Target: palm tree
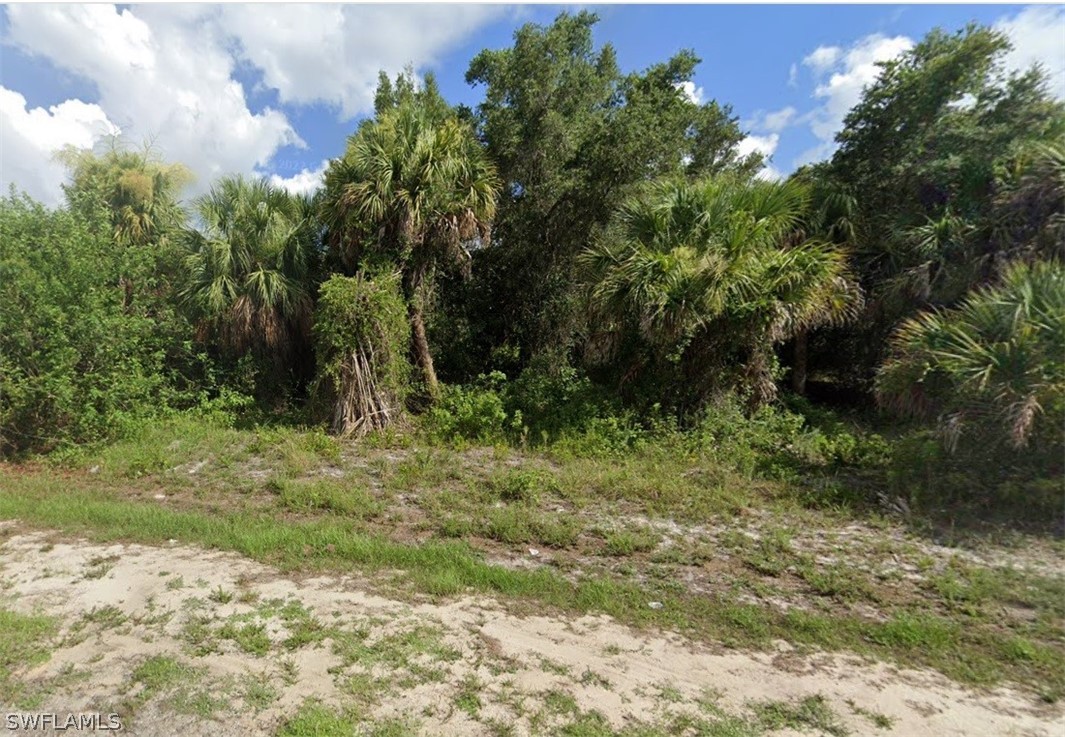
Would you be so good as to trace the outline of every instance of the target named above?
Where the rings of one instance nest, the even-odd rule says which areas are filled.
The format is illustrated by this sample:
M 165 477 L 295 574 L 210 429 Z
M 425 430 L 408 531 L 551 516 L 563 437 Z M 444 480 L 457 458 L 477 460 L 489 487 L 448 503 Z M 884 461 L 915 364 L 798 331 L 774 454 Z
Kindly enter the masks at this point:
M 67 147 L 56 154 L 56 158 L 69 168 L 71 181 L 63 187 L 68 200 L 73 209 L 85 211 L 103 204 L 109 212 L 115 242 L 122 246 L 143 246 L 155 242 L 170 230 L 175 229 L 183 222 L 184 216 L 177 202 L 178 193 L 191 179 L 191 173 L 182 164 L 166 164 L 157 157 L 150 144 L 138 151 L 125 148 L 116 137 L 108 149 L 99 155 L 90 150 L 83 150 Z
M 1000 285 L 973 291 L 957 309 L 928 311 L 902 323 L 891 341 L 892 355 L 879 370 L 876 386 L 879 401 L 901 413 L 919 417 L 937 418 L 951 450 L 965 428 L 992 428 L 992 439 L 1007 441 L 1013 448 L 1023 448 L 1043 428 L 1054 430 L 1059 436 L 1065 424 L 1065 287 L 1065 269 L 1060 262 L 1015 263 L 1007 271 Z
M 632 333 L 655 353 L 685 360 L 698 373 L 706 376 L 730 354 L 741 356 L 743 371 L 739 380 L 755 407 L 772 399 L 776 392 L 772 369 L 774 346 L 804 330 L 848 319 L 861 302 L 842 251 L 826 243 L 806 239 L 801 234 L 802 217 L 808 208 L 809 189 L 796 182 L 779 183 L 719 177 L 695 183 L 675 182 L 657 183 L 624 205 L 603 237 L 582 255 L 582 261 L 589 270 L 593 319 L 610 348 Z
M 436 395 L 438 384 L 426 335 L 425 316 L 428 286 L 435 266 L 450 261 L 469 267 L 468 245 L 477 240 L 486 243 L 490 236 L 490 223 L 495 214 L 498 185 L 496 174 L 470 128 L 453 117 L 445 117 L 412 100 L 382 112 L 376 121 L 364 125 L 350 138 L 345 154 L 331 164 L 326 173 L 322 213 L 330 233 L 331 244 L 349 270 L 355 271 L 361 260 L 372 253 L 393 260 L 400 266 L 411 326 L 412 353 L 431 398 Z
M 238 176 L 220 179 L 207 194 L 194 201 L 201 228 L 186 230 L 186 281 L 180 295 L 200 315 L 203 326 L 215 329 L 227 351 L 236 356 L 250 351 L 271 360 L 280 368 L 309 338 L 312 307 L 311 290 L 316 256 L 314 206 L 308 198 L 295 196 L 261 179 L 248 180 Z
M 114 243 L 122 249 L 123 265 L 118 279 L 124 294 L 124 307 L 132 310 L 138 288 L 142 296 L 147 285 L 171 274 L 178 251 L 170 237 L 184 226 L 185 214 L 178 202 L 178 194 L 191 180 L 191 173 L 183 165 L 164 163 L 148 143 L 140 150 L 126 149 L 118 138 L 112 138 L 108 149 L 100 153 L 68 146 L 57 153 L 55 157 L 69 169 L 70 181 L 63 187 L 70 209 L 91 220 L 98 213 L 103 212 Z

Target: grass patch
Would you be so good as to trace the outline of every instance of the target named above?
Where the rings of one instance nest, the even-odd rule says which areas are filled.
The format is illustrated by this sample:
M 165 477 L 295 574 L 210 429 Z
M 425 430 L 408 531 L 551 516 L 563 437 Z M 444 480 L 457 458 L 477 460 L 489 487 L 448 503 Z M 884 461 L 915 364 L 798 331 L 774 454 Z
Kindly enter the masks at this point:
M 300 708 L 294 716 L 282 724 L 277 737 L 359 737 L 363 734 L 350 714 L 331 709 L 314 700 L 307 700 Z
M 278 495 L 280 505 L 287 509 L 300 512 L 324 511 L 359 519 L 368 519 L 378 516 L 382 510 L 382 504 L 367 490 L 356 485 L 351 481 L 327 479 L 291 479 L 280 478 L 272 480 L 267 486 Z
M 817 694 L 792 703 L 781 701 L 768 701 L 754 704 L 752 708 L 761 726 L 769 730 L 791 729 L 799 731 L 810 729 L 818 730 L 833 737 L 847 737 L 849 732 L 829 706 L 822 695 Z
M 49 642 L 56 632 L 56 623 L 53 618 L 36 615 L 30 616 L 20 614 L 10 610 L 0 608 L 0 692 L 17 705 L 24 694 L 25 686 L 14 677 L 15 669 L 28 669 L 48 660 L 51 654 Z
M 0 496 L 0 517 L 83 535 L 102 542 L 125 540 L 154 543 L 170 540 L 227 550 L 288 570 L 378 571 L 403 572 L 389 580 L 422 593 L 448 595 L 468 591 L 529 603 L 541 610 L 605 613 L 631 625 L 667 628 L 737 646 L 761 647 L 777 638 L 831 650 L 848 650 L 911 665 L 929 666 L 965 683 L 988 684 L 1005 679 L 1036 685 L 1051 696 L 1062 691 L 1060 629 L 1054 614 L 1061 606 L 1053 601 L 1057 583 L 1025 590 L 1033 579 L 997 574 L 980 584 L 988 597 L 1009 596 L 1029 603 L 1041 614 L 1028 630 L 1011 630 L 992 618 L 959 622 L 936 613 L 921 614 L 917 604 L 889 609 L 887 621 L 868 619 L 836 609 L 825 611 L 780 610 L 755 604 L 738 603 L 732 592 L 690 594 L 669 576 L 638 581 L 594 572 L 570 580 L 552 568 L 516 569 L 490 564 L 465 542 L 439 539 L 415 545 L 366 532 L 361 521 L 333 513 L 293 521 L 250 510 L 192 510 L 130 500 L 127 493 L 87 477 L 78 483 L 37 474 L 0 472 L 6 494 Z M 580 533 L 574 515 L 542 512 L 518 500 L 497 508 L 487 522 L 501 539 L 554 546 L 572 545 Z M 780 560 L 772 568 L 799 566 L 804 560 L 790 549 L 787 532 L 765 534 L 760 541 L 735 540 L 738 551 Z M 185 638 L 199 655 L 214 651 L 218 642 L 207 619 L 193 617 L 185 624 Z M 292 648 L 315 642 L 323 633 L 313 619 L 293 617 L 289 627 Z M 253 627 L 226 633 L 252 653 L 270 648 L 262 632 Z M 819 584 L 833 598 L 863 597 L 862 591 L 844 588 L 840 569 Z M 428 475 L 441 472 L 436 462 L 448 455 L 430 454 L 415 458 L 411 466 Z M 562 532 L 546 533 L 545 520 L 558 525 Z M 957 574 L 974 586 L 974 576 L 960 568 Z M 661 602 L 662 608 L 647 607 L 650 601 Z M 558 493 L 568 494 L 563 478 Z M 360 647 L 373 649 L 375 644 L 362 642 Z

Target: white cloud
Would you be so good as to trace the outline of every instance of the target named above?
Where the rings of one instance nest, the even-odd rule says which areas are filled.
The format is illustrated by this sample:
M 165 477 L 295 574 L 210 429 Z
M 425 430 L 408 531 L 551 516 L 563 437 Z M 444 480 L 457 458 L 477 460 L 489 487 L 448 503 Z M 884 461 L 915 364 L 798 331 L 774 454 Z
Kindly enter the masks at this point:
M 834 69 L 830 77 L 820 82 L 814 92 L 814 96 L 825 101 L 821 109 L 816 111 L 811 121 L 811 127 L 815 135 L 823 141 L 831 141 L 840 129 L 847 112 L 859 102 L 864 88 L 876 81 L 882 69 L 877 64 L 895 58 L 912 48 L 914 44 L 912 40 L 904 36 L 888 38 L 876 33 L 862 39 L 843 54 L 839 55 L 834 64 L 822 70 L 822 74 Z
M 756 152 L 760 153 L 764 156 L 769 157 L 774 153 L 779 143 L 780 136 L 774 133 L 766 136 L 748 135 L 737 144 L 737 152 L 741 157 Z
M 376 6 L 368 5 L 282 5 L 226 4 L 221 10 L 221 25 L 240 42 L 242 56 L 263 70 L 265 85 L 278 90 L 282 103 L 328 102 L 338 107 L 345 119 L 371 110 L 380 69 L 394 75 L 410 64 L 419 69 L 438 60 L 439 56 L 469 37 L 477 28 L 511 11 L 505 7 L 486 5 Z
M 1012 18 L 1004 17 L 995 23 L 995 28 L 1005 33 L 1013 43 L 1014 48 L 1004 59 L 1008 69 L 1024 71 L 1036 63 L 1042 64 L 1047 75 L 1051 92 L 1059 99 L 1065 98 L 1065 9 L 1060 6 L 1034 6 L 1026 8 Z
M 799 69 L 797 64 L 793 63 L 789 69 L 788 83 L 787 81 L 788 86 L 793 88 L 797 86 L 798 80 L 798 75 Z
M 788 122 L 808 124 L 818 143 L 801 153 L 792 163 L 796 167 L 826 158 L 835 150 L 834 137 L 841 128 L 847 112 L 860 100 L 863 89 L 875 81 L 882 70 L 877 63 L 893 59 L 913 47 L 913 41 L 906 36 L 886 37 L 876 33 L 860 39 L 848 48 L 832 47 L 820 47 L 803 59 L 803 64 L 813 70 L 816 86 L 812 96 L 822 101 L 820 105 L 802 115 L 789 118 Z
M 701 105 L 703 103 L 705 93 L 703 87 L 696 87 L 695 83 L 691 81 L 684 81 L 674 86 L 682 92 L 687 99 L 693 103 Z
M 5 194 L 11 182 L 34 198 L 49 204 L 56 204 L 63 198 L 60 183 L 64 177 L 66 169 L 52 158 L 55 152 L 68 144 L 81 149 L 92 147 L 99 138 L 119 133 L 118 129 L 98 105 L 71 100 L 47 109 L 39 108 L 27 109 L 25 97 L 19 93 L 0 86 L 0 184 Z
M 778 132 L 788 126 L 794 118 L 797 112 L 794 107 L 789 106 L 774 112 L 768 113 L 763 121 L 763 125 L 766 130 Z
M 187 164 L 197 178 L 193 191 L 204 191 L 215 176 L 231 172 L 245 172 L 267 164 L 279 146 L 303 144 L 283 113 L 268 108 L 257 114 L 248 110 L 243 87 L 231 77 L 235 64 L 217 27 L 210 22 L 212 11 L 156 5 L 121 11 L 110 5 L 76 5 L 62 6 L 14 5 L 7 7 L 9 22 L 8 40 L 29 53 L 46 57 L 58 66 L 89 79 L 99 92 L 98 107 L 122 128 L 125 136 L 135 142 L 154 136 L 164 157 Z
M 329 160 L 323 160 L 318 168 L 312 170 L 305 168 L 298 173 L 288 177 L 282 177 L 277 174 L 270 175 L 269 180 L 272 185 L 282 187 L 294 194 L 312 194 L 322 186 L 324 174 L 329 164 Z
M 772 165 L 767 163 L 760 171 L 755 174 L 755 177 L 761 179 L 769 181 L 782 181 L 785 177 L 784 173 Z
M 906 36 L 886 37 L 875 33 L 861 39 L 846 49 L 835 47 L 820 47 L 803 59 L 803 64 L 813 69 L 816 82 L 814 97 L 822 102 L 819 106 L 797 118 L 796 122 L 807 123 L 818 142 L 799 155 L 793 163 L 798 166 L 827 158 L 835 149 L 834 137 L 841 128 L 846 114 L 860 101 L 863 88 L 876 80 L 880 72 L 877 63 L 894 58 L 913 47 L 914 42 Z M 1065 99 L 1065 9 L 1053 6 L 1034 6 L 1023 9 L 1015 15 L 1002 17 L 994 27 L 1008 35 L 1015 47 L 1004 59 L 1006 69 L 1023 72 L 1036 62 L 1042 64 L 1048 75 L 1050 91 L 1057 97 Z M 964 98 L 954 104 L 960 107 L 971 104 L 971 100 Z
M 843 50 L 835 46 L 820 46 L 803 59 L 803 64 L 811 68 L 815 74 L 821 74 L 833 67 L 839 59 Z
M 163 157 L 186 164 L 197 177 L 190 195 L 205 191 L 217 175 L 266 171 L 281 146 L 306 146 L 282 111 L 268 108 L 252 113 L 243 86 L 233 78 L 238 63 L 246 62 L 262 70 L 262 85 L 276 90 L 282 103 L 327 102 L 348 117 L 371 111 L 379 69 L 395 74 L 410 62 L 416 69 L 430 64 L 488 20 L 512 11 L 498 6 L 230 5 L 221 6 L 152 4 L 119 10 L 115 5 L 8 5 L 8 28 L 4 42 L 86 79 L 95 89 L 93 105 L 133 143 L 152 137 Z M 37 191 L 49 193 L 54 204 L 61 176 L 48 160 L 50 151 L 15 135 L 4 141 L 4 180 L 16 180 L 22 187 L 32 171 Z M 283 179 L 287 186 L 309 188 L 316 172 L 306 171 Z M 69 116 L 83 100 L 67 100 L 58 116 Z M 21 171 L 9 168 L 17 160 Z

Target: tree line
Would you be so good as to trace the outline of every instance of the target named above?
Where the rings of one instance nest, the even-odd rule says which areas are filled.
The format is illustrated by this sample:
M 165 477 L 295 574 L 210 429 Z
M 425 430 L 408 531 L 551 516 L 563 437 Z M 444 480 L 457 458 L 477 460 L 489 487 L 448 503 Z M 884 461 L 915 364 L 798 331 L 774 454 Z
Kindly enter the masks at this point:
M 1065 111 L 1040 68 L 1011 73 L 1003 65 L 1010 41 L 994 29 L 973 25 L 951 34 L 937 29 L 883 69 L 845 119 L 833 157 L 775 182 L 760 177 L 761 155 L 740 153 L 744 133 L 728 104 L 694 102 L 682 92 L 700 60 L 688 50 L 639 72 L 622 73 L 612 46 L 593 44 L 594 14 L 583 12 L 519 28 L 509 49 L 483 51 L 471 60 L 465 80 L 485 92 L 476 110 L 447 103 L 431 77 L 380 75 L 373 116 L 360 123 L 313 196 L 295 196 L 262 179 L 224 176 L 186 209 L 181 200 L 188 170 L 117 142 L 108 150 L 62 152 L 70 173 L 63 208 L 48 209 L 13 191 L 0 206 L 0 452 L 16 455 L 106 438 L 162 411 L 209 407 L 245 412 L 283 412 L 356 436 L 448 406 L 467 387 L 506 383 L 526 395 L 512 423 L 523 438 L 556 425 L 577 402 L 599 403 L 638 418 L 667 417 L 683 427 L 726 397 L 753 413 L 795 395 L 880 408 L 926 427 L 946 458 L 974 459 L 1043 480 L 1061 472 L 1065 413 Z

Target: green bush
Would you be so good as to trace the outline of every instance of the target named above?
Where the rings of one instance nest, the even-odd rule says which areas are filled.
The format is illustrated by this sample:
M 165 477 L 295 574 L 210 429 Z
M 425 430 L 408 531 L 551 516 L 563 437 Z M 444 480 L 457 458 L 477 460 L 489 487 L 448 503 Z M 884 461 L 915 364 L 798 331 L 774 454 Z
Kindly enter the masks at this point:
M 314 333 L 318 375 L 314 389 L 320 412 L 329 416 L 332 430 L 341 435 L 352 433 L 360 435 L 387 427 L 402 415 L 409 385 L 410 367 L 407 357 L 410 335 L 406 304 L 401 292 L 398 273 L 360 273 L 354 277 L 335 275 L 322 285 L 315 314 Z
M 48 210 L 28 198 L 12 196 L 0 200 L 0 454 L 50 450 L 64 444 L 91 441 L 113 436 L 175 404 L 192 400 L 194 387 L 175 370 L 191 345 L 191 331 L 166 303 L 166 285 L 157 281 L 153 257 L 148 248 L 115 245 L 110 238 L 110 223 L 102 211 L 91 219 L 62 210 Z
M 446 440 L 462 439 L 483 442 L 502 441 L 505 437 L 508 417 L 499 389 L 507 379 L 500 371 L 491 374 L 479 376 L 476 384 L 468 386 L 448 386 L 444 388 L 440 400 L 432 407 L 424 421 L 424 425 L 431 435 Z

